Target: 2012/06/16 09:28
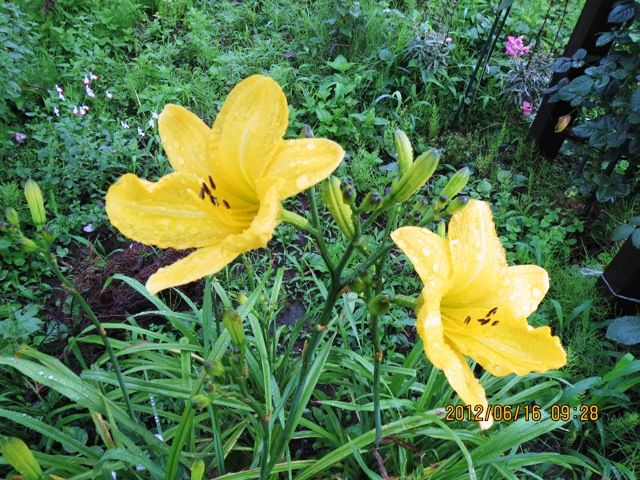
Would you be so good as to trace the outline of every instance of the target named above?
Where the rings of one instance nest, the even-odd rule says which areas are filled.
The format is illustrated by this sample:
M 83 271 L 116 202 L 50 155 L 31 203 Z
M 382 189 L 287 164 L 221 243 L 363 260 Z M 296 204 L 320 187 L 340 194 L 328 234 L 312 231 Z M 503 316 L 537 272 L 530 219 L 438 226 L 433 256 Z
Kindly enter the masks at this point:
M 470 420 L 479 422 L 488 420 L 492 418 L 496 421 L 515 421 L 522 418 L 526 421 L 540 421 L 543 417 L 544 412 L 539 404 L 525 404 L 523 405 L 489 405 L 485 407 L 481 405 L 447 405 L 445 408 L 445 420 L 450 421 L 459 421 Z M 573 406 L 566 404 L 553 404 L 548 410 L 549 417 L 554 421 L 566 421 L 571 419 L 575 419 L 581 421 L 597 421 L 601 417 L 598 405 L 579 405 Z

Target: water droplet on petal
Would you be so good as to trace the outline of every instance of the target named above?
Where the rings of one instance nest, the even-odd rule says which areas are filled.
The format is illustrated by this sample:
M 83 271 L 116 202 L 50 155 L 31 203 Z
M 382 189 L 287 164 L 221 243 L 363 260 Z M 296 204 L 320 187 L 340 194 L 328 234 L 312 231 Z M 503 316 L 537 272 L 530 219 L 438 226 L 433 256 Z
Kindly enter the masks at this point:
M 534 290 L 533 288 L 532 295 L 537 298 L 538 298 L 542 296 L 542 291 L 536 288 Z
M 311 142 L 307 144 L 306 148 L 309 150 L 315 150 L 316 148 L 316 144 L 313 142 Z
M 440 264 L 438 263 L 434 263 L 432 268 L 434 272 L 438 272 L 440 269 Z
M 430 250 L 427 247 L 423 247 L 422 250 L 422 254 L 426 256 L 430 254 Z

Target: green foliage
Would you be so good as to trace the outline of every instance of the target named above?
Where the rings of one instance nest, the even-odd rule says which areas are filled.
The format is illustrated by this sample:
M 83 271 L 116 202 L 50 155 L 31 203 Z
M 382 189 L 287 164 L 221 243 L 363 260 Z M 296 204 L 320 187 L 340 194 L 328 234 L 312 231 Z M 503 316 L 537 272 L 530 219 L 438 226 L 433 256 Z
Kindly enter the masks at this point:
M 598 202 L 612 202 L 637 190 L 638 159 L 640 155 L 640 89 L 636 80 L 640 72 L 640 43 L 638 39 L 640 20 L 640 3 L 632 1 L 622 0 L 614 3 L 608 20 L 617 29 L 601 33 L 597 42 L 597 46 L 612 45 L 609 53 L 603 56 L 591 55 L 585 59 L 588 52 L 581 49 L 571 58 L 561 58 L 556 61 L 555 72 L 565 72 L 572 68 L 582 67 L 584 62 L 589 61 L 583 73 L 570 81 L 566 78 L 547 90 L 550 101 L 566 101 L 575 107 L 582 107 L 586 113 L 572 130 L 574 135 L 587 141 L 592 150 L 586 156 L 578 185 L 584 195 L 594 191 Z

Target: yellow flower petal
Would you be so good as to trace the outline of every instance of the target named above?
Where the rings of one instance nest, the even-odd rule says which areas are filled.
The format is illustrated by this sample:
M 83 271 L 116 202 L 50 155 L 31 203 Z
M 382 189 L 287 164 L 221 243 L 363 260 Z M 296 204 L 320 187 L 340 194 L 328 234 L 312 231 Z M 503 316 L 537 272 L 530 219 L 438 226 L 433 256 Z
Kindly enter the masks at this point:
M 305 139 L 287 140 L 283 142 L 265 171 L 264 176 L 281 178 L 285 180 L 284 189 L 280 194 L 282 199 L 287 198 L 305 190 L 328 177 L 339 165 L 344 155 L 344 151 L 341 146 L 334 142 L 326 139 L 317 139 Z
M 106 211 L 111 223 L 127 237 L 145 244 L 156 245 L 162 248 L 175 248 L 182 249 L 207 246 L 214 244 L 230 234 L 238 233 L 248 227 L 250 219 L 222 207 L 215 207 L 207 197 L 200 199 L 201 182 L 196 176 L 182 172 L 176 172 L 161 178 L 157 183 L 143 180 L 132 174 L 126 174 L 110 187 L 106 196 Z
M 238 256 L 239 252 L 227 250 L 218 245 L 199 249 L 182 259 L 166 267 L 161 268 L 150 277 L 146 283 L 146 288 L 152 295 L 164 289 L 192 282 L 201 278 L 218 272 L 231 262 Z
M 197 116 L 181 106 L 168 104 L 161 112 L 158 119 L 158 127 L 163 147 L 171 165 L 175 171 L 190 173 L 204 180 L 213 173 L 213 164 L 208 154 L 208 145 L 211 129 Z
M 230 93 L 216 119 L 212 129 L 209 146 L 215 177 L 225 184 L 234 186 L 234 193 L 248 203 L 256 202 L 255 187 L 256 180 L 261 177 L 265 169 L 280 146 L 288 123 L 288 108 L 286 99 L 278 84 L 269 77 L 254 75 L 240 82 Z
M 278 196 L 279 185 L 272 185 L 263 193 L 260 208 L 248 227 L 242 232 L 226 236 L 215 245 L 200 249 L 174 264 L 161 268 L 148 279 L 146 288 L 153 294 L 168 288 L 185 284 L 218 272 L 231 262 L 240 254 L 253 249 L 266 246 L 271 237 L 278 222 L 281 206 Z
M 479 405 L 483 407 L 482 411 L 486 412 L 488 404 L 485 392 L 478 379 L 474 376 L 472 371 L 463 355 L 448 343 L 443 326 L 440 314 L 440 298 L 429 288 L 424 288 L 422 292 L 423 303 L 420 308 L 417 315 L 417 332 L 423 341 L 425 353 L 434 366 L 443 370 L 448 382 L 464 403 L 473 407 Z M 480 427 L 484 429 L 489 428 L 493 422 L 493 418 L 488 418 L 480 423 Z
M 391 236 L 393 240 L 406 255 L 413 265 L 425 286 L 429 288 L 431 295 L 440 295 L 448 289 L 451 272 L 451 265 L 447 241 L 429 230 L 417 227 L 403 227 L 392 232 Z
M 491 295 L 499 290 L 505 279 L 507 264 L 504 250 L 496 233 L 492 218 L 490 206 L 483 201 L 471 200 L 467 206 L 453 216 L 449 224 L 448 231 L 449 248 L 453 269 L 451 281 L 451 289 L 446 293 L 445 300 L 447 304 L 464 304 L 471 303 Z

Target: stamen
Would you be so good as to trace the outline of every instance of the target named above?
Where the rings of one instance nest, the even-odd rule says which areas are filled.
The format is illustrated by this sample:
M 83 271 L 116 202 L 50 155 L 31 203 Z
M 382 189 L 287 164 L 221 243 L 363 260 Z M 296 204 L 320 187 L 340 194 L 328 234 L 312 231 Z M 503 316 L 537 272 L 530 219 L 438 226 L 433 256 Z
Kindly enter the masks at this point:
M 467 316 L 464 322 L 465 325 L 468 325 L 470 323 L 471 319 L 471 317 L 469 316 Z
M 210 184 L 214 191 L 216 188 L 216 186 L 211 176 L 208 176 L 208 179 Z
M 201 187 L 201 189 L 199 193 L 199 196 L 201 200 L 204 200 L 205 192 L 203 187 Z
M 497 307 L 493 307 L 486 315 L 488 318 L 496 313 L 497 313 L 498 308 Z
M 210 196 L 211 194 L 211 192 L 206 184 L 207 183 L 202 183 L 202 186 L 207 195 Z
M 230 209 L 230 204 L 225 200 L 223 200 L 223 202 L 224 206 L 228 209 Z
M 485 325 L 490 322 L 490 319 L 486 319 L 482 318 L 477 320 L 481 325 Z
M 214 206 L 218 206 L 217 199 L 215 196 L 211 195 L 209 197 L 211 202 Z
M 491 325 L 491 326 L 495 326 L 499 324 L 499 321 L 497 320 L 495 321 L 493 321 Z

